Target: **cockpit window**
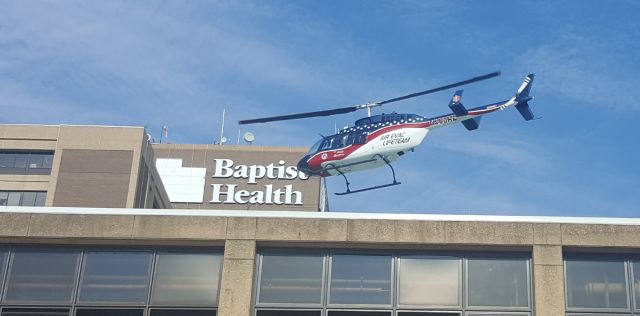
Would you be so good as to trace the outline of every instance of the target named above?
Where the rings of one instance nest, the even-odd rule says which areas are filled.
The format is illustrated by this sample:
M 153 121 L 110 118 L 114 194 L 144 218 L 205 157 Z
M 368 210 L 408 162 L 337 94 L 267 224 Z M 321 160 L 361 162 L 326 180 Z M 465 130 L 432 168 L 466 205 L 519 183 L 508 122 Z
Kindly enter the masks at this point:
M 366 142 L 367 133 L 364 131 L 351 131 L 353 132 L 339 134 L 325 137 L 321 140 L 314 144 L 309 150 L 308 154 L 313 154 L 321 151 L 332 150 L 343 148 L 353 144 L 362 144 Z
M 319 139 L 308 151 L 307 154 L 313 154 L 317 152 L 320 146 L 323 141 L 323 139 Z

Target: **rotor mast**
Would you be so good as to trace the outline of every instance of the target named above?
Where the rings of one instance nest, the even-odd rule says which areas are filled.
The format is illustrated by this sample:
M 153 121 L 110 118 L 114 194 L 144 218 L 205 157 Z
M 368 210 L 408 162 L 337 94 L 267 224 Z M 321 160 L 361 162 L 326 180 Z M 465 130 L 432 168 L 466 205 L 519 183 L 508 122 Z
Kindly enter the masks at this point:
M 355 106 L 356 109 L 362 109 L 366 108 L 368 117 L 371 117 L 372 115 L 372 109 L 373 107 L 377 107 L 383 105 L 382 101 L 377 101 L 379 102 L 367 102 L 367 103 Z

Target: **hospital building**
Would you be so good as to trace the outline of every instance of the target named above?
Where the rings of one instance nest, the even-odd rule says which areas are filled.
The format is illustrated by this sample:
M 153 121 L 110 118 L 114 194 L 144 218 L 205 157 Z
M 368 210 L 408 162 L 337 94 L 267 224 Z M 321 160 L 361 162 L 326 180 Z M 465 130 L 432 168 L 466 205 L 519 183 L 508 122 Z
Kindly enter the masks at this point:
M 462 215 L 332 212 L 324 181 L 301 173 L 294 167 L 307 148 L 189 144 L 155 144 L 142 126 L 0 125 L 0 316 L 439 316 L 640 316 L 640 218 L 617 218 Z

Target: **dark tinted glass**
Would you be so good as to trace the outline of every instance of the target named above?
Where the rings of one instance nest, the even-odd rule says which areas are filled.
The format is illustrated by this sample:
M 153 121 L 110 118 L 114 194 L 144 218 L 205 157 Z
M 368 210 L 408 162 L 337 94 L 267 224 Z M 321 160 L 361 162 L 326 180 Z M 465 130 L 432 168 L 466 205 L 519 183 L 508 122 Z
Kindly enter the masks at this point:
M 567 303 L 567 307 L 590 308 L 617 308 L 628 309 L 627 286 L 624 261 L 582 260 L 572 259 L 566 261 L 566 271 Z
M 468 261 L 468 306 L 529 307 L 528 282 L 528 259 L 496 259 L 470 258 Z
M 144 309 L 77 309 L 75 315 L 78 316 L 144 316 Z
M 222 254 L 188 253 L 159 253 L 156 258 L 154 280 L 152 296 L 151 300 L 153 304 L 164 305 L 176 305 L 215 306 L 217 302 Z
M 259 303 L 321 303 L 321 298 L 323 278 L 323 261 L 324 259 L 322 255 L 302 255 L 266 254 L 262 256 L 262 265 L 260 283 L 260 288 Z
M 150 276 L 151 253 L 147 252 L 89 252 L 85 254 L 83 275 L 80 290 L 79 302 L 115 302 L 138 303 L 146 303 Z
M 70 302 L 73 290 L 75 285 L 77 265 L 79 256 L 78 252 L 72 251 L 37 250 L 20 250 L 14 252 L 10 269 L 7 279 L 7 283 L 5 296 L 5 300 L 9 302 L 58 302 L 63 303 Z
M 640 262 L 634 262 L 632 266 L 633 266 L 633 272 L 634 278 L 633 282 L 635 297 L 635 301 L 636 309 L 640 311 Z
M 9 192 L 5 192 L 0 192 L 0 206 L 7 206 L 8 204 L 8 198 Z
M 10 153 L 0 153 L 0 168 L 13 168 L 15 161 L 15 155 Z
M 37 192 L 37 194 L 35 204 L 34 206 L 41 206 L 39 207 L 45 206 L 46 199 L 47 193 L 45 192 Z
M 23 192 L 22 195 L 22 199 L 20 205 L 23 206 L 34 206 L 36 201 L 37 192 Z
M 398 312 L 397 315 L 400 316 L 457 316 L 462 315 L 458 312 Z M 483 314 L 486 316 L 493 316 L 490 314 Z M 503 314 L 499 314 L 499 316 L 506 316 Z
M 43 168 L 45 155 L 37 153 L 32 153 L 29 157 L 28 164 L 28 168 Z
M 319 316 L 321 315 L 321 311 L 293 311 L 289 310 L 289 311 L 267 310 L 261 310 L 257 312 L 257 316 Z
M 216 316 L 216 310 L 192 310 L 184 309 L 186 310 L 174 309 L 154 309 L 150 311 L 150 316 Z
M 16 154 L 14 155 L 15 159 L 14 164 L 14 168 L 25 168 L 27 167 L 28 159 L 28 154 Z
M 8 201 L 7 205 L 10 206 L 20 206 L 21 196 L 22 198 L 22 192 L 8 192 Z
M 35 309 L 31 308 L 3 308 L 2 311 L 1 316 L 69 316 L 69 309 L 53 309 L 39 308 Z
M 30 191 L 0 191 L 0 206 L 44 206 L 46 198 L 46 192 Z
M 380 311 L 328 311 L 328 316 L 390 316 L 392 312 Z
M 380 304 L 389 305 L 391 301 L 391 267 L 392 261 L 390 256 L 347 255 L 334 255 L 332 262 L 330 293 L 330 304 Z
M 0 154 L 0 174 L 50 174 L 53 157 L 53 152 L 5 152 Z
M 6 268 L 6 264 L 8 257 L 8 250 L 4 249 L 0 249 L 0 294 L 2 294 L 4 275 L 5 270 Z

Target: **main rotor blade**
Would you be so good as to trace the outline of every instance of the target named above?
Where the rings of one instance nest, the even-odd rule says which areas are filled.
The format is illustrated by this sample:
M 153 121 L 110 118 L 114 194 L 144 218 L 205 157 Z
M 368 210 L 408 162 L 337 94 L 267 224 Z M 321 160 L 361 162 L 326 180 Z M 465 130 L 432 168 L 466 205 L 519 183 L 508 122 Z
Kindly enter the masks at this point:
M 390 99 L 384 101 L 378 102 L 381 105 L 393 102 L 395 102 L 424 95 L 433 93 L 464 85 L 471 83 L 488 79 L 499 76 L 501 73 L 501 71 L 497 71 L 491 73 L 454 83 L 436 88 L 410 94 L 403 96 Z
M 245 124 L 262 123 L 276 121 L 297 119 L 322 116 L 327 116 L 339 114 L 343 114 L 353 112 L 359 109 L 358 107 L 351 106 L 349 107 L 319 111 L 302 113 L 287 115 L 269 117 L 263 118 L 245 120 L 241 120 L 237 123 L 241 125 Z
M 487 74 L 451 84 L 399 97 L 383 101 L 364 104 L 353 106 L 334 109 L 286 115 L 261 118 L 256 119 L 242 120 L 238 122 L 240 125 L 257 123 L 264 123 L 268 122 L 306 118 L 313 117 L 326 116 L 349 113 L 357 110 L 381 105 L 402 100 L 437 92 L 460 86 L 479 81 L 495 77 L 501 75 L 500 70 L 492 73 Z

